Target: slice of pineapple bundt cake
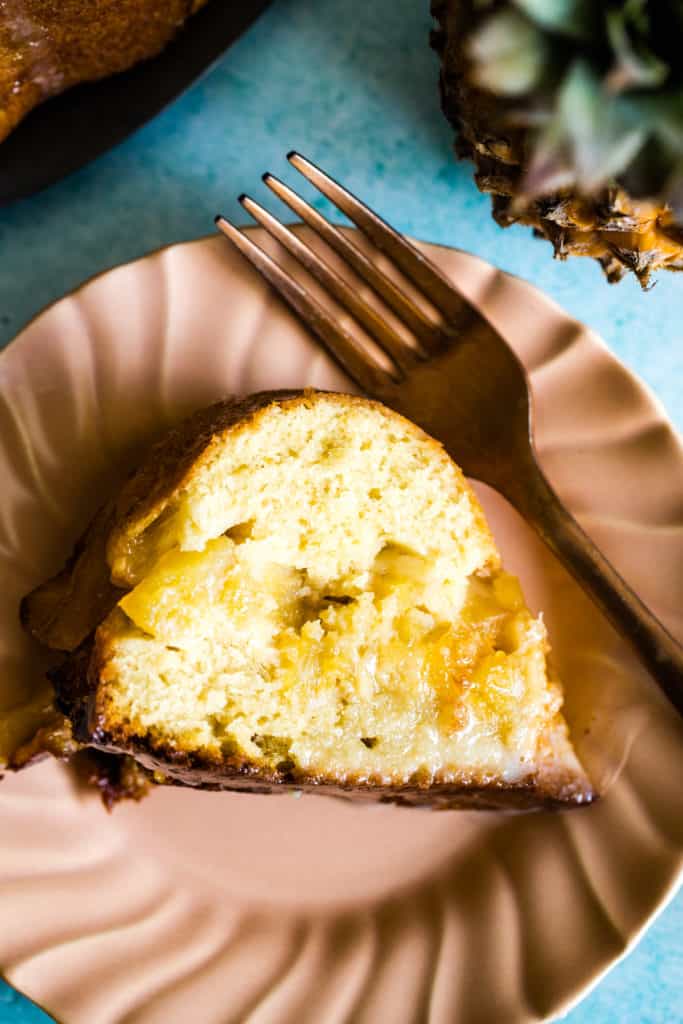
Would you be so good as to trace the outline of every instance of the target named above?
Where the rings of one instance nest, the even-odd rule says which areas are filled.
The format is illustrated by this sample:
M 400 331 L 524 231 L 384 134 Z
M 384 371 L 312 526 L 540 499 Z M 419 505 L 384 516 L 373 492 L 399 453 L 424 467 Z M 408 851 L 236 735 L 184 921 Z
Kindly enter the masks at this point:
M 341 394 L 306 392 L 268 393 L 202 410 L 160 443 L 99 520 L 64 572 L 25 599 L 24 619 L 38 638 L 55 648 L 75 648 L 54 676 L 59 702 L 81 743 L 131 755 L 160 780 L 229 789 L 312 789 L 445 807 L 565 806 L 590 801 L 591 786 L 570 744 L 559 684 L 548 674 L 546 630 L 526 607 L 517 579 L 501 570 L 500 559 L 476 496 L 443 448 L 406 419 L 374 402 Z

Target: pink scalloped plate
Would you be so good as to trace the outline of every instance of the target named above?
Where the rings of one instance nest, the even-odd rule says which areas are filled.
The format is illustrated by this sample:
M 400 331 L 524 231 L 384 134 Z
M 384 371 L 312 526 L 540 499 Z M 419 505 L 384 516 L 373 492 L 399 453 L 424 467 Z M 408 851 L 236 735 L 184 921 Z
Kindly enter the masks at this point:
M 577 749 L 604 798 L 592 807 L 564 814 L 502 815 L 346 805 L 328 798 L 197 793 L 160 788 L 146 800 L 105 813 L 97 796 L 78 788 L 64 768 L 50 761 L 5 778 L 0 785 L 0 963 L 8 980 L 66 1024 L 163 1024 L 187 1020 L 210 1024 L 475 1023 L 537 1021 L 567 1010 L 629 947 L 675 889 L 683 863 L 683 728 L 626 648 L 514 512 L 489 489 L 479 489 L 508 566 L 521 575 L 531 606 L 544 609 L 566 693 L 566 710 Z M 190 410 L 230 393 L 306 385 L 349 390 L 348 381 L 222 238 L 174 246 L 102 275 L 43 312 L 0 357 L 1 710 L 19 699 L 40 674 L 40 657 L 18 628 L 19 597 L 58 567 L 92 512 L 149 438 Z M 683 451 L 657 402 L 594 335 L 529 286 L 464 253 L 424 245 L 431 257 L 490 318 L 516 350 L 532 375 L 540 459 L 554 485 L 584 526 L 673 632 L 683 636 Z

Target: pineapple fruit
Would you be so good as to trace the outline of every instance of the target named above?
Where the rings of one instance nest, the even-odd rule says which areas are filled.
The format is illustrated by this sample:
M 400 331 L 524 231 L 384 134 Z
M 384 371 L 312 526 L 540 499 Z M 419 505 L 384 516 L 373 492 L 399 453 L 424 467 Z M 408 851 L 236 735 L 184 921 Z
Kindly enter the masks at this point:
M 455 152 L 474 161 L 477 187 L 493 196 L 493 216 L 500 225 L 527 224 L 552 243 L 557 259 L 577 254 L 597 258 L 611 283 L 632 271 L 645 288 L 659 268 L 683 271 L 683 0 L 432 0 L 432 13 L 438 23 L 431 40 L 441 59 L 441 92 L 444 111 L 459 133 Z

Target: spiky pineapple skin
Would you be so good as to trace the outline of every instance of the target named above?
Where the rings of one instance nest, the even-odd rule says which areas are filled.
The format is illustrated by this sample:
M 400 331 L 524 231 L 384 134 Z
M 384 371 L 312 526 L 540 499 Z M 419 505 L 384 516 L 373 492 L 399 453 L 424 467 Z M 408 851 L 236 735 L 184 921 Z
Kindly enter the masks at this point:
M 492 196 L 492 213 L 496 222 L 505 227 L 515 223 L 531 226 L 536 235 L 551 242 L 555 258 L 563 260 L 571 255 L 592 257 L 600 263 L 609 282 L 617 282 L 632 270 L 643 287 L 647 287 L 654 272 L 660 269 L 683 271 L 683 224 L 677 223 L 671 211 L 655 199 L 632 198 L 622 186 L 614 184 L 589 197 L 568 189 L 530 200 L 521 199 L 520 186 L 528 159 L 528 138 L 525 129 L 512 126 L 508 115 L 513 107 L 513 102 L 476 87 L 468 79 L 468 59 L 466 44 L 472 26 L 468 3 L 463 0 L 431 0 L 431 11 L 438 24 L 432 34 L 431 42 L 441 61 L 440 86 L 442 109 L 457 133 L 455 147 L 458 156 L 473 162 L 475 180 L 479 190 Z

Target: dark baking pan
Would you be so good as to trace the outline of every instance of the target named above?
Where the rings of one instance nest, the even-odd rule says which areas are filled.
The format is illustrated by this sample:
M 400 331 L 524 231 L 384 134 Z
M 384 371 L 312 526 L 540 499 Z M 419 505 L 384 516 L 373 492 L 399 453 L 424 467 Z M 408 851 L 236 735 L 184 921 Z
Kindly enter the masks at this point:
M 212 0 L 209 4 L 192 17 L 178 35 L 160 55 L 125 72 L 95 83 L 77 86 L 37 107 L 0 145 L 0 206 L 30 196 L 83 166 L 118 143 L 158 113 L 198 78 L 255 19 L 271 0 Z

